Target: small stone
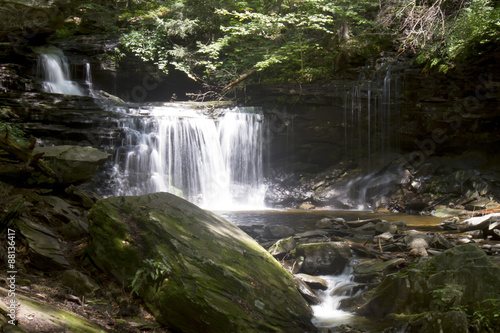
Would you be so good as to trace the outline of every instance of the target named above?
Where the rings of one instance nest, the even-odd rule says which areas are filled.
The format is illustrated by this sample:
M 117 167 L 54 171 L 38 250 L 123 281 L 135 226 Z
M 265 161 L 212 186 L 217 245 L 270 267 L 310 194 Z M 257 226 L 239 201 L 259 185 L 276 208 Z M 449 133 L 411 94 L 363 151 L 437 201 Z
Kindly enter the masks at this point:
M 393 240 L 393 234 L 389 232 L 386 232 L 384 233 L 373 237 L 377 242 L 380 239 L 381 242 L 388 242 L 392 240 Z

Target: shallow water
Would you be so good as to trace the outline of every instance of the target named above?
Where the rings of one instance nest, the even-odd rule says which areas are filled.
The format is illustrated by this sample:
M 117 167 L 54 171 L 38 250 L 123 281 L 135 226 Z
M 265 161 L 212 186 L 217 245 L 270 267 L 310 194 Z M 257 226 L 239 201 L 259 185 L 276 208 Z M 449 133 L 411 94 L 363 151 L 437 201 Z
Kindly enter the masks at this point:
M 434 230 L 445 219 L 428 216 L 397 214 L 388 214 L 374 213 L 370 211 L 341 211 L 319 210 L 310 211 L 296 210 L 262 210 L 258 211 L 213 211 L 217 214 L 225 218 L 237 226 L 264 225 L 277 225 L 281 224 L 290 226 L 294 228 L 299 232 L 315 229 L 315 224 L 324 217 L 342 217 L 347 221 L 351 221 L 378 218 L 393 222 L 398 221 L 403 221 L 407 222 L 407 227 L 422 230 Z

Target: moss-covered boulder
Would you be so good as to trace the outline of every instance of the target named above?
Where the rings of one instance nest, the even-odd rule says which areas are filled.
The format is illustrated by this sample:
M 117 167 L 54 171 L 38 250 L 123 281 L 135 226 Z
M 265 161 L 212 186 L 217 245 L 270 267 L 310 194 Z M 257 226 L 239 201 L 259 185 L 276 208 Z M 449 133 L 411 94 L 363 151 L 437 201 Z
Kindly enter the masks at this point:
M 323 243 L 316 243 L 300 244 L 292 251 L 291 256 L 298 257 L 303 256 L 305 259 L 302 267 L 302 271 L 308 274 L 316 275 L 321 274 L 338 274 L 343 271 L 352 255 L 349 245 L 344 242 L 327 242 Z
M 497 321 L 487 325 L 500 325 L 499 315 L 500 311 L 500 267 L 494 264 L 478 246 L 471 244 L 467 244 L 452 248 L 433 258 L 422 258 L 415 264 L 397 273 L 388 275 L 377 287 L 358 296 L 341 302 L 341 307 L 346 310 L 350 310 L 369 317 L 382 318 L 396 314 L 401 315 L 415 315 L 430 312 L 443 312 L 461 309 L 471 316 L 484 310 L 483 314 L 486 316 L 487 310 L 493 306 L 497 315 L 493 315 L 488 320 Z M 425 332 L 440 332 L 438 330 Z
M 89 253 L 95 263 L 104 271 L 113 276 L 126 286 L 130 286 L 143 299 L 158 321 L 175 330 L 186 332 L 301 332 L 314 329 L 310 321 L 312 314 L 309 306 L 296 289 L 293 278 L 272 256 L 249 236 L 231 223 L 180 198 L 167 193 L 157 193 L 136 197 L 115 197 L 102 200 L 95 204 L 88 216 L 91 239 Z
M 43 153 L 43 158 L 56 173 L 58 182 L 64 184 L 78 183 L 88 181 L 106 161 L 111 155 L 92 147 L 84 147 L 69 145 L 63 145 L 59 146 L 37 147 L 33 150 L 34 155 Z

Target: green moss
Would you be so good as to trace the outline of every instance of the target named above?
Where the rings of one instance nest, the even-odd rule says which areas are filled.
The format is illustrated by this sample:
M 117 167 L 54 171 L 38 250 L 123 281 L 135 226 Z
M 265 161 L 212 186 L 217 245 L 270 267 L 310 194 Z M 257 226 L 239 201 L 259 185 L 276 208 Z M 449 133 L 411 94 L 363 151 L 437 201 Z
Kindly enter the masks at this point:
M 89 213 L 89 226 L 92 239 L 89 252 L 100 268 L 120 279 L 125 286 L 132 284 L 136 293 L 142 298 L 159 321 L 179 330 L 220 332 L 237 330 L 246 327 L 261 331 L 277 331 L 283 326 L 306 325 L 295 323 L 289 313 L 296 313 L 304 323 L 310 314 L 308 307 L 296 289 L 291 277 L 272 256 L 247 235 L 228 222 L 181 199 L 169 194 L 162 193 L 138 197 L 126 197 L 110 198 L 98 202 Z M 287 299 L 287 304 L 283 307 L 282 300 Z M 281 318 L 288 318 L 285 324 Z

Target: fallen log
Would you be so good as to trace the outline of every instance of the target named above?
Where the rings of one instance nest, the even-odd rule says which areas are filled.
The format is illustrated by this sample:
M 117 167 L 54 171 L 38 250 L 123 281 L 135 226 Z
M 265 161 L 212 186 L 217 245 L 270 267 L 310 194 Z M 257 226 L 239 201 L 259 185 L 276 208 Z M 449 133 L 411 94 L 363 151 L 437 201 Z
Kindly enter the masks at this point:
M 224 92 L 228 90 L 235 85 L 243 81 L 257 72 L 257 70 L 253 69 L 248 72 L 242 75 L 235 80 L 230 83 L 224 87 L 222 91 Z
M 9 138 L 9 133 L 7 130 L 5 136 L 0 136 L 0 149 L 1 149 L 14 156 L 18 159 L 23 162 L 28 166 L 32 166 L 37 169 L 46 176 L 51 178 L 55 178 L 56 176 L 54 172 L 41 158 L 43 154 L 33 154 L 34 142 L 32 142 L 29 148 L 24 147 Z
M 383 260 L 388 260 L 392 259 L 392 257 L 388 255 L 355 242 L 339 237 L 333 236 L 332 240 L 344 242 L 348 244 L 353 250 L 364 254 L 370 256 Z

